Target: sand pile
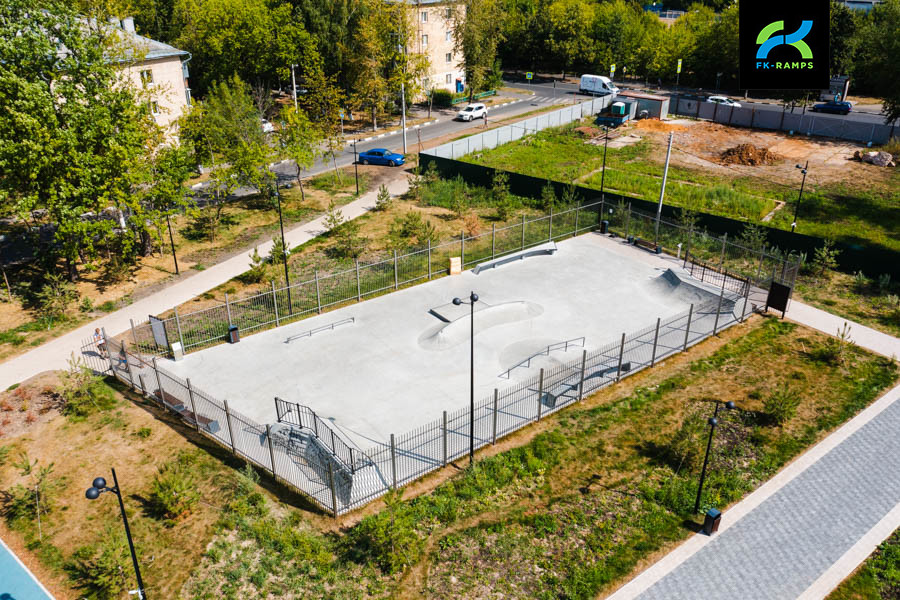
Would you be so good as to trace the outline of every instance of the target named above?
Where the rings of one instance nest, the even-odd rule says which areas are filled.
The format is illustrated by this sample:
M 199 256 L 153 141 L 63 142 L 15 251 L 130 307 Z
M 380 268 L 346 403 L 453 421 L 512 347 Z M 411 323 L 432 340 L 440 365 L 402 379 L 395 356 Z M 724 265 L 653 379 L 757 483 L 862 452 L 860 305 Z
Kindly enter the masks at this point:
M 761 148 L 757 147 L 752 144 L 742 144 L 723 151 L 721 156 L 722 162 L 728 164 L 738 164 L 751 166 L 766 165 L 772 164 L 782 158 L 766 148 Z
M 685 131 L 688 129 L 682 125 L 675 124 L 671 124 L 655 119 L 645 119 L 636 121 L 636 128 L 640 129 L 665 132 L 680 131 Z

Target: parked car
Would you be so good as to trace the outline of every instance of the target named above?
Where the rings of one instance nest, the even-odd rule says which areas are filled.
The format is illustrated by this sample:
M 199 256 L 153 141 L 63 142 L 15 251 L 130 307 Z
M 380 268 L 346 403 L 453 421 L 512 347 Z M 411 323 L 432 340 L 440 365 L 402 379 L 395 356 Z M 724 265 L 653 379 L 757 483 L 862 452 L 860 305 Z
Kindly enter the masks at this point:
M 815 104 L 810 110 L 813 112 L 818 112 L 838 114 L 846 115 L 851 112 L 852 106 L 850 102 L 842 101 L 837 102 L 833 101 L 829 101 L 827 102 Z
M 358 159 L 361 164 L 366 165 L 370 164 L 377 165 L 397 166 L 405 163 L 403 155 L 381 148 L 367 150 L 360 153 Z
M 473 119 L 486 117 L 487 108 L 485 104 L 479 103 L 468 105 L 457 113 L 456 119 L 464 121 L 472 121 Z
M 611 95 L 616 96 L 620 90 L 612 82 L 609 77 L 587 74 L 583 74 L 580 79 L 579 92 L 583 94 L 600 95 Z
M 724 96 L 711 96 L 706 99 L 706 101 L 736 108 L 742 108 L 740 103 L 729 98 Z

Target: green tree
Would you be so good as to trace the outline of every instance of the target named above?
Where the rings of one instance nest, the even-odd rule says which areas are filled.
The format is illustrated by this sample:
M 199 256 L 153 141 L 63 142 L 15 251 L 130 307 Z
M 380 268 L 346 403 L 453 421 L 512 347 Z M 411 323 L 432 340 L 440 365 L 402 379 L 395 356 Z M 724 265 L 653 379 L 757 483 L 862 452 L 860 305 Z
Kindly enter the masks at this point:
M 320 152 L 320 147 L 322 140 L 322 133 L 316 126 L 311 123 L 304 111 L 295 109 L 291 105 L 281 113 L 281 127 L 277 133 L 281 147 L 281 154 L 293 160 L 297 165 L 297 181 L 301 191 L 301 199 L 305 202 L 305 194 L 301 175 L 302 171 L 312 166 Z
M 450 14 L 449 22 L 452 26 L 455 50 L 462 58 L 461 66 L 464 70 L 471 102 L 475 92 L 484 89 L 486 83 L 490 80 L 495 69 L 498 45 L 502 40 L 501 26 L 504 16 L 501 0 L 461 0 L 449 6 Z
M 859 40 L 856 35 L 858 26 L 857 12 L 846 5 L 835 0 L 830 1 L 830 34 L 829 45 L 830 69 L 832 74 L 850 75 L 853 71 L 853 59 Z
M 594 5 L 586 0 L 554 0 L 548 8 L 549 34 L 548 42 L 549 48 L 563 72 L 563 78 L 570 67 L 592 63 L 595 57 L 596 48 L 590 27 L 594 19 Z
M 42 225 L 53 226 L 54 244 L 34 244 L 47 270 L 55 270 L 58 259 L 64 260 L 67 277 L 73 282 L 77 275 L 77 262 L 97 259 L 99 248 L 115 246 L 120 255 L 132 255 L 134 248 L 133 230 L 146 228 L 145 208 L 133 192 L 136 163 L 144 153 L 145 141 L 154 126 L 147 107 L 141 104 L 117 61 L 128 60 L 128 51 L 117 31 L 96 21 L 83 20 L 68 4 L 59 0 L 46 0 L 37 11 L 33 0 L 10 0 L 5 3 L 0 24 L 0 148 L 0 202 L 35 229 Z M 118 219 L 83 219 L 85 213 L 99 214 L 110 207 Z M 126 213 L 129 217 L 128 230 L 120 227 Z
M 900 79 L 900 63 L 897 59 L 900 54 L 900 0 L 886 0 L 882 3 L 875 5 L 859 27 L 857 38 L 858 50 L 854 71 L 861 87 L 883 99 L 883 107 L 882 112 L 885 116 L 885 122 L 890 123 L 900 118 L 900 87 L 897 83 Z

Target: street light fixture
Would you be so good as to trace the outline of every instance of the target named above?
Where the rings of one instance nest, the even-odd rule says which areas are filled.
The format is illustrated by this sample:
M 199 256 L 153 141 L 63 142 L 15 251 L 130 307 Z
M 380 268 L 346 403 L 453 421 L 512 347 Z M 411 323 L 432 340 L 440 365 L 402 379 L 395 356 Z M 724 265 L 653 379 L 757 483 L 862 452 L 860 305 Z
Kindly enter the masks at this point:
M 114 486 L 111 488 L 106 485 L 106 480 L 102 477 L 95 478 L 92 483 L 92 487 L 88 488 L 85 493 L 86 498 L 90 500 L 96 500 L 103 492 L 112 492 L 117 496 L 123 521 L 125 531 L 130 550 L 137 581 L 138 587 L 133 593 L 137 594 L 139 600 L 145 600 L 147 599 L 131 534 L 115 469 L 112 469 L 112 473 Z
M 457 306 L 464 304 L 470 305 L 470 450 L 469 454 L 470 458 L 470 468 L 474 463 L 474 308 L 475 304 L 479 299 L 478 295 L 472 291 L 467 302 L 458 297 L 454 298 L 452 302 Z
M 797 202 L 795 206 L 795 210 L 793 220 L 791 226 L 791 232 L 793 233 L 796 227 L 797 217 L 799 210 L 800 205 L 802 201 L 802 195 L 805 184 L 805 181 L 808 169 L 808 159 L 804 167 L 799 164 L 796 165 L 796 169 L 800 169 L 803 176 L 800 191 Z
M 722 403 L 715 401 L 715 408 L 714 415 L 708 419 L 708 424 L 710 425 L 710 429 L 706 452 L 700 478 L 694 509 L 695 513 L 699 511 L 701 498 L 712 442 L 715 429 L 718 425 L 717 414 Z M 731 401 L 724 402 L 724 407 L 729 410 L 735 409 L 735 404 Z

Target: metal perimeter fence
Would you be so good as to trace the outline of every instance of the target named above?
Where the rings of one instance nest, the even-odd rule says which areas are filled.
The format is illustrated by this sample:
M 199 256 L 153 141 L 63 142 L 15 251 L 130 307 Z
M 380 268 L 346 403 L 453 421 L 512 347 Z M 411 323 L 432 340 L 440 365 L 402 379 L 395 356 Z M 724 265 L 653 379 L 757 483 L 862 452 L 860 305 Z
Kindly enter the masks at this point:
M 688 272 L 678 277 L 683 284 L 694 286 L 706 300 L 692 304 L 686 312 L 657 321 L 595 350 L 580 349 L 580 356 L 509 385 L 477 403 L 471 417 L 468 408 L 442 412 L 442 418 L 400 435 L 390 435 L 390 442 L 362 451 L 307 407 L 276 398 L 277 423 L 263 426 L 199 389 L 158 367 L 156 357 L 135 350 L 112 338 L 102 348 L 93 340 L 84 341 L 80 353 L 86 364 L 97 373 L 111 375 L 178 416 L 195 429 L 309 498 L 320 509 L 336 517 L 359 507 L 395 488 L 400 487 L 468 453 L 470 422 L 474 421 L 474 447 L 478 449 L 576 402 L 594 392 L 686 349 L 746 318 L 756 306 L 753 296 L 766 293 L 756 284 L 790 280 L 796 268 L 782 257 L 783 264 L 757 280 L 723 268 L 729 261 L 728 242 L 722 241 L 716 265 L 698 258 L 712 253 L 702 235 L 689 230 L 687 239 L 694 254 L 684 260 Z M 646 216 L 629 211 L 614 227 L 625 226 L 629 236 L 647 226 Z M 660 224 L 671 237 L 678 225 Z M 779 259 L 761 253 L 759 264 Z
M 747 107 L 721 106 L 719 104 L 676 96 L 670 103 L 670 110 L 672 114 L 710 120 L 719 123 L 753 128 L 795 132 L 809 136 L 822 136 L 864 143 L 881 144 L 887 143 L 895 134 L 894 124 L 863 122 L 809 112 L 789 112 L 783 107 L 782 113 L 772 110 L 759 110 L 752 106 Z

